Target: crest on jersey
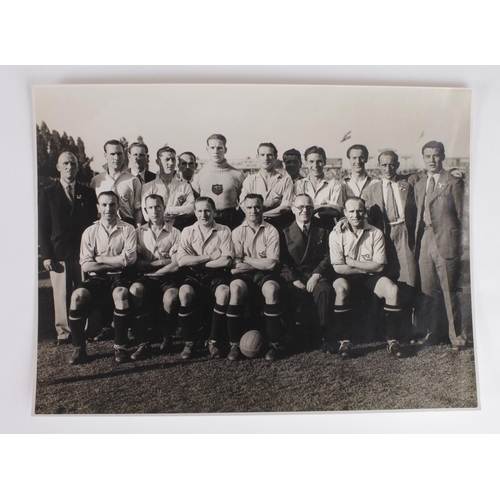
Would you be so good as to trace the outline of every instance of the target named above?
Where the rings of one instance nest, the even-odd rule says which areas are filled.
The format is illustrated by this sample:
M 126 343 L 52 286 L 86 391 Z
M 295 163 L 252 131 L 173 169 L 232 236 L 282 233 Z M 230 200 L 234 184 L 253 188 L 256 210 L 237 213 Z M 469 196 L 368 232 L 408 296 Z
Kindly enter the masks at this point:
M 127 195 L 128 194 L 123 194 L 121 195 L 120 196 L 120 197 L 123 202 L 124 203 L 128 203 L 129 199 Z
M 181 195 L 178 196 L 177 201 L 181 206 L 186 200 L 185 196 L 181 194 Z
M 213 185 L 212 186 L 212 191 L 215 195 L 219 195 L 222 194 L 223 190 L 223 186 L 220 184 L 215 184 Z

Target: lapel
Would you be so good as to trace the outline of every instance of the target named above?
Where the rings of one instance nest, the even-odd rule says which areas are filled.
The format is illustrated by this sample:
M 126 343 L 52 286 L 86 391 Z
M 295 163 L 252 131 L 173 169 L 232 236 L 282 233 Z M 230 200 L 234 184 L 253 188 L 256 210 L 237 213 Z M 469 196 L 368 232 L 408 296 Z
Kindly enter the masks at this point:
M 372 205 L 377 205 L 383 209 L 385 206 L 383 198 L 383 183 L 381 180 L 381 182 L 374 184 L 371 188 L 371 189 L 373 193 L 373 197 L 374 199 Z
M 408 195 L 409 185 L 405 179 L 400 179 L 402 180 L 397 180 L 397 183 L 401 200 L 402 208 L 405 209 Z
M 300 252 L 300 256 L 301 256 L 300 260 L 302 260 L 306 250 L 306 244 L 304 241 L 302 232 L 299 227 L 295 220 L 290 227 L 289 232 L 290 238 L 293 242 L 296 249 Z
M 305 252 L 301 260 L 301 264 L 309 258 L 310 254 L 314 254 L 317 245 L 323 230 L 319 229 L 321 228 L 316 227 L 311 223 L 310 229 L 309 233 L 306 247 Z
M 439 177 L 434 190 L 432 194 L 430 199 L 430 203 L 431 203 L 445 190 L 448 185 L 449 175 L 446 171 L 442 171 Z
M 421 211 L 423 210 L 425 195 L 427 179 L 427 175 L 424 175 L 418 182 L 415 187 L 416 196 L 418 205 L 418 210 Z
M 58 196 L 60 200 L 60 203 L 66 206 L 70 211 L 71 214 L 72 210 L 72 206 L 66 195 L 64 188 L 59 180 L 57 183 L 57 188 Z M 76 186 L 75 188 L 75 199 L 76 197 Z

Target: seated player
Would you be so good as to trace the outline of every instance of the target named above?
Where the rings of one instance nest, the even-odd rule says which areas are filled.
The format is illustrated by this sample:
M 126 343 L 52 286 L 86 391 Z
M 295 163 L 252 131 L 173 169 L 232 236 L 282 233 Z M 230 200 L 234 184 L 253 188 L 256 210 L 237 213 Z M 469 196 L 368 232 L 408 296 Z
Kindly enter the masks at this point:
M 148 312 L 155 310 L 162 301 L 165 314 L 164 340 L 159 350 L 165 353 L 170 350 L 175 326 L 174 312 L 178 305 L 178 268 L 176 255 L 178 244 L 180 240 L 180 232 L 170 224 L 165 221 L 165 205 L 162 197 L 156 193 L 146 196 L 145 204 L 149 222 L 137 229 L 137 260 L 136 265 L 139 275 L 134 281 L 129 290 L 132 313 L 134 317 L 133 324 L 134 331 L 139 343 L 138 350 L 131 355 L 132 360 L 144 359 L 150 356 L 150 347 L 146 337 Z
M 288 252 L 287 260 L 291 259 L 290 265 L 287 261 L 282 269 L 282 277 L 287 281 L 296 311 L 298 306 L 302 307 L 304 324 L 313 330 L 313 334 L 324 342 L 332 337 L 331 329 L 333 325 L 334 296 L 332 287 L 333 277 L 333 271 L 330 262 L 328 242 L 329 230 L 319 226 L 313 215 L 314 205 L 312 198 L 307 194 L 298 194 L 293 202 L 292 209 L 296 219 L 289 227 L 284 229 L 283 232 Z
M 89 276 L 73 293 L 70 301 L 69 322 L 75 351 L 69 364 L 78 364 L 87 362 L 85 328 L 87 319 L 95 305 L 108 303 L 111 297 L 114 305 L 115 353 L 115 361 L 120 364 L 128 359 L 128 352 L 126 351 L 127 333 L 130 321 L 128 293 L 130 268 L 136 261 L 136 247 L 137 239 L 134 227 L 118 219 L 119 197 L 112 191 L 104 191 L 98 195 L 98 210 L 101 218 L 83 232 L 81 243 L 80 262 L 83 272 Z
M 290 176 L 286 172 L 281 173 L 276 170 L 277 150 L 273 143 L 261 143 L 258 148 L 257 155 L 260 170 L 255 174 L 250 175 L 244 180 L 240 198 L 240 204 L 245 199 L 248 194 L 260 194 L 264 200 L 263 209 L 263 219 L 279 228 L 287 227 L 293 220 L 293 215 L 290 208 L 293 195 L 293 182 Z
M 324 148 L 313 146 L 307 149 L 304 155 L 307 167 L 309 168 L 309 173 L 306 178 L 297 181 L 294 185 L 294 194 L 306 193 L 313 199 L 314 205 L 314 216 L 328 229 L 332 229 L 336 218 L 339 218 L 343 205 L 343 192 L 342 185 L 338 180 L 334 179 L 328 181 L 325 177 L 324 172 L 324 168 L 326 164 L 326 154 Z
M 215 221 L 232 229 L 236 227 L 241 223 L 243 216 L 238 209 L 238 202 L 243 182 L 245 177 L 243 173 L 230 165 L 225 158 L 227 151 L 227 140 L 222 134 L 213 134 L 207 140 L 207 151 L 210 159 L 203 167 L 193 178 L 191 184 L 197 196 L 208 197 L 213 198 L 216 208 Z
M 279 274 L 280 243 L 278 230 L 263 220 L 264 202 L 263 197 L 259 194 L 248 193 L 242 203 L 242 207 L 246 216 L 245 221 L 233 231 L 232 237 L 235 257 L 235 265 L 231 272 L 233 276 L 230 286 L 230 304 L 227 310 L 228 333 L 231 348 L 227 358 L 233 362 L 241 358 L 239 342 L 245 330 L 244 317 L 244 304 L 249 300 L 251 305 L 260 305 L 262 296 L 265 302 L 264 311 L 269 347 L 265 356 L 266 361 L 275 361 L 279 356 L 279 350 L 283 342 L 282 306 L 279 301 L 285 286 Z
M 194 225 L 185 228 L 182 232 L 177 254 L 178 266 L 186 269 L 186 277 L 179 291 L 180 308 L 178 316 L 184 342 L 184 349 L 181 354 L 182 359 L 191 359 L 195 352 L 195 342 L 199 340 L 197 333 L 204 327 L 204 323 L 210 316 L 211 307 L 212 313 L 211 331 L 208 345 L 211 358 L 218 359 L 222 357 L 221 347 L 225 342 L 227 337 L 226 312 L 229 300 L 229 286 L 230 276 L 229 269 L 232 263 L 233 255 L 233 249 L 231 241 L 231 233 L 228 227 L 218 224 L 214 221 L 215 203 L 210 197 L 199 197 L 195 203 L 195 214 L 198 220 Z
M 158 194 L 162 196 L 165 207 L 165 220 L 180 229 L 194 222 L 194 195 L 191 187 L 189 183 L 180 181 L 175 177 L 176 157 L 176 151 L 166 145 L 158 150 L 156 162 L 159 168 L 158 174 L 154 180 L 144 185 L 142 189 L 141 202 L 144 219 L 148 222 L 148 216 L 145 206 L 145 200 L 148 195 L 153 194 Z
M 363 289 L 368 289 L 381 299 L 385 300 L 384 308 L 386 324 L 386 333 L 389 353 L 398 358 L 402 357 L 404 353 L 398 341 L 400 335 L 401 315 L 401 308 L 399 303 L 398 288 L 392 281 L 383 275 L 384 266 L 387 262 L 385 254 L 384 237 L 382 231 L 368 224 L 365 219 L 366 212 L 364 200 L 358 197 L 351 197 L 346 201 L 344 211 L 349 226 L 342 232 L 332 231 L 329 238 L 330 250 L 330 259 L 336 273 L 341 276 L 334 281 L 333 285 L 336 294 L 335 301 L 335 336 L 340 342 L 339 355 L 344 358 L 349 358 L 352 345 L 352 319 L 351 303 Z

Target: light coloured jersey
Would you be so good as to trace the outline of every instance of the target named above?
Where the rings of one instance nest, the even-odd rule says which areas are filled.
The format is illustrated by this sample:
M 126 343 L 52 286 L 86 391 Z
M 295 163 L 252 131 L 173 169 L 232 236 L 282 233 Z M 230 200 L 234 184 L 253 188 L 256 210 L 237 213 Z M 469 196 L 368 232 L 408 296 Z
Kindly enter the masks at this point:
M 151 194 L 158 194 L 163 198 L 165 205 L 165 220 L 173 222 L 178 215 L 190 215 L 194 213 L 194 195 L 190 184 L 186 182 L 182 182 L 174 177 L 170 183 L 166 185 L 158 174 L 156 179 L 146 184 L 142 187 L 141 204 L 144 218 L 147 222 L 149 218 L 146 212 L 145 203 L 146 197 Z
M 84 231 L 81 241 L 80 254 L 80 265 L 84 265 L 87 262 L 95 262 L 97 256 L 115 257 L 121 255 L 123 258 L 123 267 L 128 267 L 135 263 L 137 256 L 136 250 L 137 244 L 137 237 L 135 229 L 132 225 L 119 220 L 109 233 L 104 227 L 100 220 L 98 220 Z
M 365 189 L 370 185 L 381 181 L 372 177 L 368 176 L 359 184 L 357 183 L 351 178 L 345 179 L 342 185 L 343 190 L 344 194 L 344 200 L 350 197 L 363 197 L 362 195 Z
M 107 191 L 113 191 L 120 197 L 119 212 L 120 218 L 134 219 L 134 212 L 141 208 L 141 182 L 133 175 L 129 172 L 123 171 L 115 178 L 109 175 L 108 171 L 104 171 L 91 179 L 90 187 L 95 190 L 97 197 L 101 193 Z
M 322 206 L 330 206 L 340 211 L 343 207 L 344 203 L 342 185 L 340 181 L 333 179 L 329 181 L 325 179 L 322 180 L 317 183 L 316 189 L 308 175 L 306 178 L 296 181 L 293 189 L 295 197 L 300 194 L 308 194 L 313 200 L 315 208 Z
M 191 185 L 195 192 L 201 196 L 213 198 L 217 210 L 222 210 L 237 207 L 241 190 L 245 176 L 242 172 L 234 168 L 225 162 L 221 163 L 222 167 L 209 161 L 193 178 Z
M 384 235 L 380 230 L 370 225 L 365 220 L 363 228 L 355 232 L 349 227 L 340 233 L 332 231 L 329 238 L 330 253 L 330 257 L 332 265 L 342 265 L 346 263 L 344 258 L 349 257 L 355 260 L 363 262 L 373 262 L 383 264 L 387 263 L 385 251 Z
M 137 249 L 138 257 L 149 262 L 153 262 L 158 260 L 171 258 L 177 251 L 180 240 L 181 232 L 168 223 L 166 223 L 158 234 L 151 228 L 150 224 L 145 224 L 136 229 L 137 235 Z
M 279 234 L 276 228 L 267 222 L 263 222 L 255 232 L 245 220 L 242 224 L 233 230 L 232 237 L 235 259 L 236 264 L 242 262 L 243 257 L 246 256 L 253 258 L 265 258 L 273 260 L 277 263 L 279 262 L 280 248 Z
M 177 257 L 178 261 L 185 256 L 194 256 L 209 255 L 219 248 L 222 257 L 227 256 L 233 259 L 234 253 L 231 237 L 231 230 L 226 226 L 213 222 L 211 230 L 206 238 L 203 234 L 197 222 L 191 226 L 184 228 L 182 232 L 177 252 Z
M 245 199 L 246 195 L 251 193 L 256 194 L 260 194 L 263 198 L 265 203 L 271 201 L 277 197 L 281 197 L 281 207 L 290 207 L 292 202 L 293 194 L 293 182 L 289 174 L 284 172 L 282 173 L 277 172 L 269 178 L 265 180 L 260 171 L 255 174 L 249 176 L 244 180 L 240 198 L 240 204 Z

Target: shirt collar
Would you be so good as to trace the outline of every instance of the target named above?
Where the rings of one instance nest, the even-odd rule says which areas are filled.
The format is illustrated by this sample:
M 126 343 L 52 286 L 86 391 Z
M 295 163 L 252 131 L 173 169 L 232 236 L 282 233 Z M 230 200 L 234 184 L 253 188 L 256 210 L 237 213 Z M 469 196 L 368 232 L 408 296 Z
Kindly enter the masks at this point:
M 60 178 L 60 182 L 64 189 L 66 190 L 69 184 L 74 192 L 75 184 L 76 186 L 76 181 L 74 181 L 71 183 L 67 183 L 61 179 Z

